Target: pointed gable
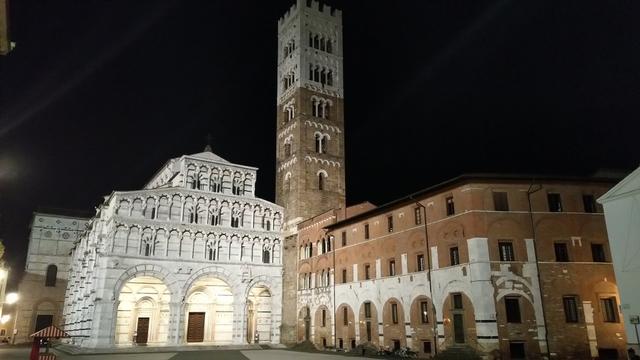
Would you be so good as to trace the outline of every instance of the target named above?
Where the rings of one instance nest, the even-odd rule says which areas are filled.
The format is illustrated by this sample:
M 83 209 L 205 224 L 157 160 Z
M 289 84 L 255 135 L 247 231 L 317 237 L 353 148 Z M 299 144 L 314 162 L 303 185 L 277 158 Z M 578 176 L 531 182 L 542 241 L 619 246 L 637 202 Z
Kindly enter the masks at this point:
M 635 193 L 640 192 L 640 166 L 611 189 L 597 200 L 600 204 L 622 197 L 631 195 Z

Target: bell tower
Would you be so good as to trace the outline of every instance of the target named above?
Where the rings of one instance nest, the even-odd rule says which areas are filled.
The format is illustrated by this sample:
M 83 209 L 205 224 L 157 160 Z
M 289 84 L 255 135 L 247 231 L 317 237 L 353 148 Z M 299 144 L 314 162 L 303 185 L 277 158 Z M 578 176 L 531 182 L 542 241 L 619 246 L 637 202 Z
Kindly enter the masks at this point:
M 345 206 L 344 121 L 342 27 L 342 12 L 312 0 L 296 0 L 296 4 L 278 21 L 277 98 L 276 171 L 276 203 L 285 208 L 284 228 L 290 234 L 294 233 L 299 222 L 328 210 Z

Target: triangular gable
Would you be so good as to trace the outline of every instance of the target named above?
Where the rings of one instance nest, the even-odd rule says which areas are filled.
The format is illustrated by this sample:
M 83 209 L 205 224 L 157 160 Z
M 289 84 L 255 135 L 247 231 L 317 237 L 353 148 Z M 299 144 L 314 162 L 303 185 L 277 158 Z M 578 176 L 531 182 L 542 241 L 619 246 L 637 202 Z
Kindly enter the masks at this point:
M 208 151 L 203 152 L 189 155 L 186 156 L 193 158 L 210 161 L 228 163 L 228 161 L 213 153 Z
M 632 193 L 640 190 L 640 166 L 612 188 L 606 193 L 598 199 L 598 202 L 603 203 L 613 200 L 623 195 Z

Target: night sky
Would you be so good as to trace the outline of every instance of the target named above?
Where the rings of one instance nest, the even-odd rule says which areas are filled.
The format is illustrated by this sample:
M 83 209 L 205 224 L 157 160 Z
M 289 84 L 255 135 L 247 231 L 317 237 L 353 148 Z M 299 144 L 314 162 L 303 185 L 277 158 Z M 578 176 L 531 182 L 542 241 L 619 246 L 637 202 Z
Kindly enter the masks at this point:
M 329 1 L 343 10 L 347 194 L 349 204 L 367 200 L 380 204 L 462 173 L 481 172 L 552 173 L 568 175 L 587 175 L 604 168 L 628 172 L 639 165 L 640 97 L 640 3 L 633 1 L 437 1 Z M 13 0 L 10 5 L 11 36 L 18 46 L 10 55 L 0 59 L 0 235 L 7 247 L 6 258 L 18 273 L 24 266 L 31 215 L 39 206 L 92 211 L 110 191 L 140 189 L 168 158 L 202 151 L 211 132 L 213 152 L 232 162 L 259 167 L 257 195 L 274 201 L 277 21 L 294 0 L 262 1 L 115 1 Z

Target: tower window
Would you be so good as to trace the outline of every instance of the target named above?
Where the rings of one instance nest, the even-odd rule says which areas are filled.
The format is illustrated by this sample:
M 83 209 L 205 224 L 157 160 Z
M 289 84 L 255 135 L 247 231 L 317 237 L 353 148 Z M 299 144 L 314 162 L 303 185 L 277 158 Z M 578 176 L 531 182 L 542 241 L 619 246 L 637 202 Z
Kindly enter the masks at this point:
M 446 197 L 446 215 L 449 216 L 454 215 L 455 213 L 454 201 L 452 196 L 448 196 L 450 197 Z
M 364 237 L 365 239 L 369 239 L 370 236 L 369 231 L 369 224 L 365 224 L 364 227 Z
M 326 176 L 324 173 L 320 172 L 318 175 L 318 189 L 321 190 L 325 190 L 325 180 Z
M 284 153 L 285 157 L 290 157 L 291 155 L 291 144 L 292 143 L 288 142 L 284 144 Z
M 343 307 L 343 324 L 344 326 L 348 326 L 348 311 L 347 307 Z
M 393 232 L 393 216 L 388 216 L 387 218 L 388 228 L 388 232 Z
M 561 198 L 560 194 L 556 193 L 548 193 L 547 195 L 549 210 L 551 212 L 563 212 Z
M 342 246 L 346 246 L 347 244 L 347 235 L 346 231 L 342 231 L 341 235 L 342 241 Z
M 322 311 L 322 327 L 326 327 L 326 311 L 324 308 Z
M 326 43 L 326 50 L 328 53 L 332 53 L 332 42 L 329 38 Z

